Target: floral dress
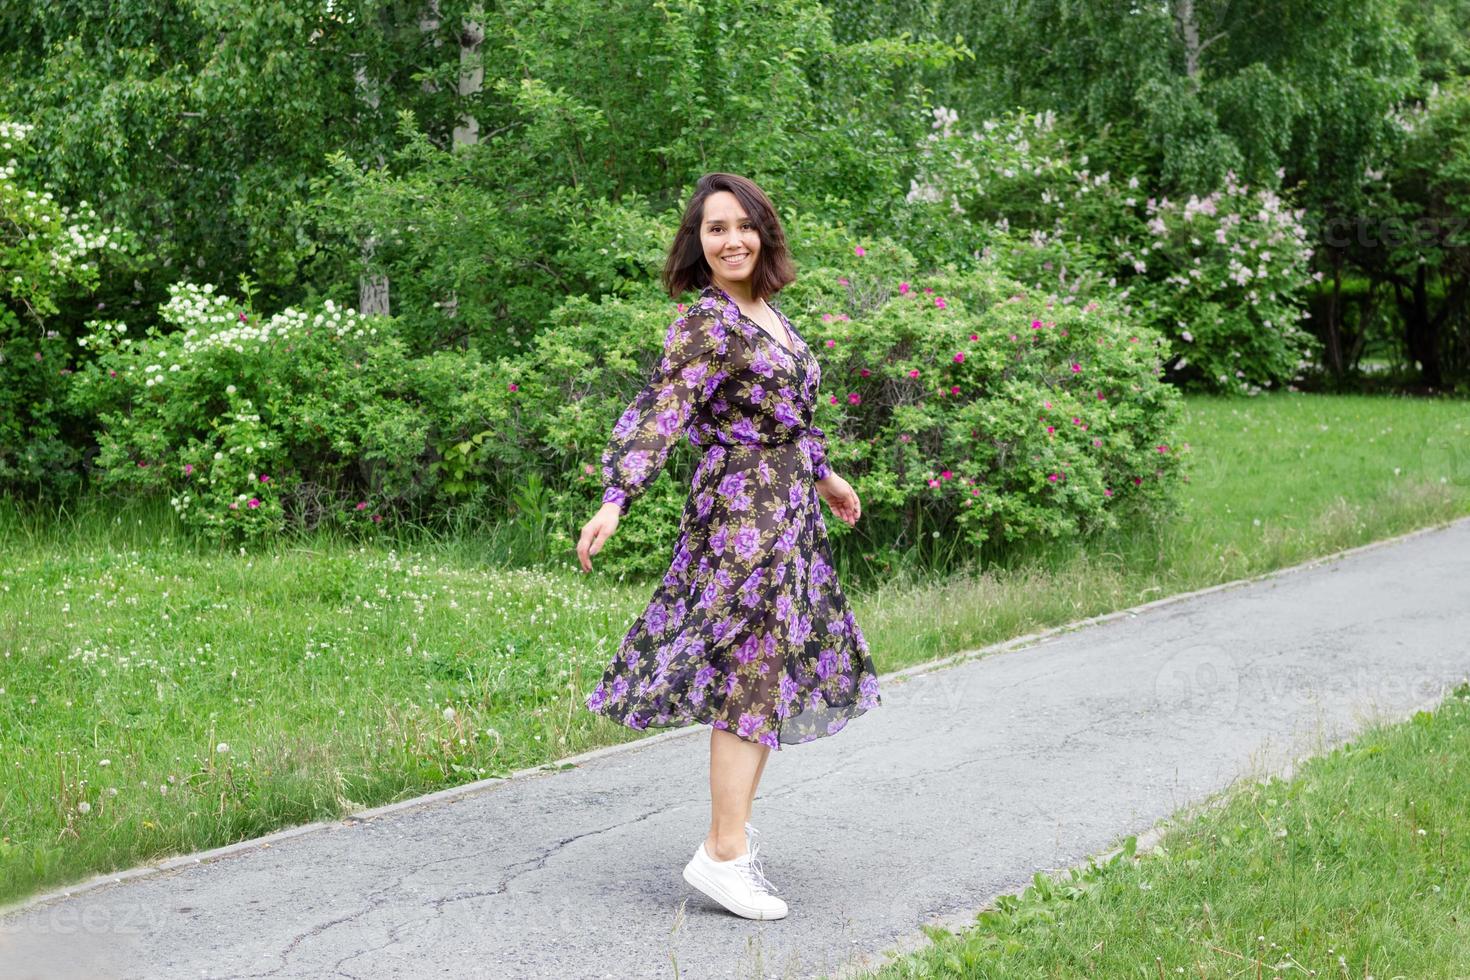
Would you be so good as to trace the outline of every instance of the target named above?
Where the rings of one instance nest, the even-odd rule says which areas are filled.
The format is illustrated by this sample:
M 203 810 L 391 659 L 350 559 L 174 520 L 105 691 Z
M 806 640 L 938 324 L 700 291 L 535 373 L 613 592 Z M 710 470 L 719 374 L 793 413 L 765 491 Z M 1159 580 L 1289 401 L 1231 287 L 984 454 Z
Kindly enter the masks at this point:
M 828 474 L 823 432 L 811 424 L 821 372 L 815 357 L 799 336 L 792 353 L 744 313 L 728 293 L 713 284 L 666 331 L 663 357 L 650 380 L 618 419 L 602 457 L 603 501 L 617 503 L 622 514 L 653 480 L 682 432 L 702 451 L 680 522 L 669 569 L 626 635 L 598 685 L 585 700 L 587 708 L 636 729 L 705 723 L 774 749 L 836 733 L 853 717 L 880 704 L 877 676 L 867 644 L 838 584 L 814 481 Z M 790 321 L 772 304 L 793 336 Z

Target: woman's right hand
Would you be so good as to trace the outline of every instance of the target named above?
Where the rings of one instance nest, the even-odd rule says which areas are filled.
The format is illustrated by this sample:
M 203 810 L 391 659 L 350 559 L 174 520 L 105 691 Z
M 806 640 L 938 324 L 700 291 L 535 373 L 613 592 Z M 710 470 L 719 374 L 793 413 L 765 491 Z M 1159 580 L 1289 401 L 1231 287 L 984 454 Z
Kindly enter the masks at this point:
M 604 503 L 594 517 L 583 527 L 577 547 L 578 556 L 584 574 L 591 571 L 590 556 L 599 552 L 605 542 L 615 531 L 619 523 L 621 511 L 617 503 Z

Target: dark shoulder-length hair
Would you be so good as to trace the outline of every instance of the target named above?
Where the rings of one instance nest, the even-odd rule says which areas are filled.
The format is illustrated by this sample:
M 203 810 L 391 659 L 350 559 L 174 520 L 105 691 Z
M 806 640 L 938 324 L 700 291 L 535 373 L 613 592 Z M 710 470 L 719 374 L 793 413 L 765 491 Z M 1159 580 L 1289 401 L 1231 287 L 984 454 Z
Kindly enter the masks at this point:
M 700 235 L 705 201 L 713 193 L 727 191 L 733 194 L 758 230 L 761 246 L 751 280 L 751 288 L 754 299 L 766 299 L 796 279 L 796 270 L 789 253 L 784 231 L 770 199 L 755 183 L 745 177 L 728 173 L 708 173 L 700 178 L 672 242 L 663 273 L 663 283 L 670 297 L 675 299 L 688 290 L 702 289 L 712 281 L 712 272 L 704 256 Z

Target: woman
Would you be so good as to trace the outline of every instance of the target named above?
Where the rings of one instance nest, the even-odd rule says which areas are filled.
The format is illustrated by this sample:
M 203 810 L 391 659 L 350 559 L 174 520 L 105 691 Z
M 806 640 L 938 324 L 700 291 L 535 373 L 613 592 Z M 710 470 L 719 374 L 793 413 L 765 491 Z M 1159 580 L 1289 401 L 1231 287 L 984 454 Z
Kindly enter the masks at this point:
M 788 909 L 757 863 L 749 815 L 769 750 L 839 732 L 849 719 L 879 704 L 877 676 L 863 636 L 836 581 L 818 496 L 849 526 L 861 516 L 858 495 L 827 463 L 823 432 L 811 424 L 821 372 L 812 352 L 769 297 L 796 278 L 782 228 L 768 197 L 751 180 L 717 172 L 701 178 L 673 241 L 662 279 L 670 297 L 700 287 L 700 299 L 670 325 L 654 375 L 623 413 L 602 456 L 603 506 L 582 530 L 577 550 L 584 574 L 628 507 L 655 478 L 681 432 L 703 451 L 681 519 L 669 569 L 587 701 L 588 708 L 636 729 L 710 724 L 711 827 L 683 873 L 686 881 L 736 914 L 755 919 L 782 918 Z

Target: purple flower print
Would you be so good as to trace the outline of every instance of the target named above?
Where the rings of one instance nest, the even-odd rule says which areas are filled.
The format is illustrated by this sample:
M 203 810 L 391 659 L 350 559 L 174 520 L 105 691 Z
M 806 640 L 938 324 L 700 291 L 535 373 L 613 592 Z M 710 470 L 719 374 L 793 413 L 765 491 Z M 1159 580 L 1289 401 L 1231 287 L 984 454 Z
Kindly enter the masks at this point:
M 791 596 L 783 594 L 779 596 L 776 601 L 776 617 L 780 622 L 785 622 L 791 617 L 792 603 Z
M 749 663 L 755 659 L 758 653 L 759 643 L 759 637 L 752 632 L 736 651 L 736 658 L 742 664 Z
M 634 430 L 639 418 L 638 409 L 629 407 L 620 417 L 613 430 L 613 438 L 625 438 Z
M 764 720 L 761 715 L 752 713 L 743 713 L 739 720 L 736 734 L 744 738 L 748 738 L 753 735 L 760 726 Z
M 670 408 L 658 414 L 656 430 L 661 436 L 671 436 L 677 433 L 683 426 L 684 420 L 682 410 L 675 408 Z
M 837 668 L 837 658 L 836 651 L 831 648 L 824 648 L 819 655 L 816 670 L 817 677 L 825 680 L 831 676 Z
M 878 705 L 878 682 L 875 674 L 865 674 L 859 685 L 859 707 L 865 710 Z
M 722 556 L 728 545 L 729 535 L 730 537 L 728 526 L 721 523 L 709 538 L 709 543 L 711 551 L 716 555 Z
M 754 525 L 742 525 L 736 535 L 735 550 L 739 557 L 748 561 L 752 559 L 758 554 L 761 535 L 759 530 Z
M 743 470 L 728 474 L 722 478 L 718 486 L 717 492 L 726 498 L 743 493 L 747 479 L 747 475 Z
M 623 700 L 627 693 L 630 685 L 626 676 L 620 675 L 614 679 L 611 690 L 612 696 L 612 701 L 617 702 Z
M 596 712 L 600 710 L 607 700 L 607 693 L 604 686 L 604 683 L 600 681 L 597 686 L 588 697 L 586 703 L 589 710 Z
M 801 420 L 789 402 L 785 401 L 780 401 L 776 407 L 774 414 L 775 419 L 783 425 L 790 427 L 795 427 L 801 424 Z
M 767 746 L 773 749 L 779 749 L 779 745 L 776 733 L 768 730 L 762 733 L 758 736 L 759 743 Z
M 762 385 L 757 384 L 752 387 L 750 394 L 750 398 L 753 403 L 758 404 L 763 401 L 767 393 Z
M 732 616 L 728 616 L 720 619 L 712 626 L 712 631 L 714 638 L 717 642 L 721 640 L 731 632 L 739 623 L 736 617 Z
M 649 608 L 645 617 L 645 621 L 650 632 L 655 633 L 662 633 L 668 621 L 668 609 L 662 604 L 655 601 Z

